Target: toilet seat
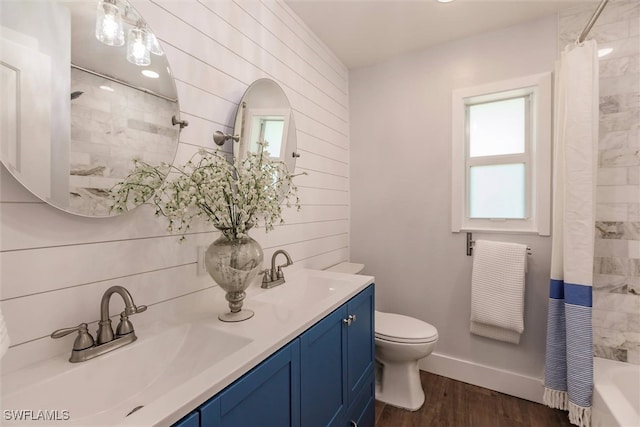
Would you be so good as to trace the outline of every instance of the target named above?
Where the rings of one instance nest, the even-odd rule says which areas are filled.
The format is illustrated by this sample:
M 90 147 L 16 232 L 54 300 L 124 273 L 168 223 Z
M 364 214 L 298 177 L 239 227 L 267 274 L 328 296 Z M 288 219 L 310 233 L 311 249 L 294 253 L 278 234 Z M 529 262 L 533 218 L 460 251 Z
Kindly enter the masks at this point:
M 381 312 L 375 311 L 375 338 L 391 342 L 411 344 L 412 343 L 426 343 L 438 340 L 438 333 L 436 328 L 430 324 L 414 318 L 398 314 Z

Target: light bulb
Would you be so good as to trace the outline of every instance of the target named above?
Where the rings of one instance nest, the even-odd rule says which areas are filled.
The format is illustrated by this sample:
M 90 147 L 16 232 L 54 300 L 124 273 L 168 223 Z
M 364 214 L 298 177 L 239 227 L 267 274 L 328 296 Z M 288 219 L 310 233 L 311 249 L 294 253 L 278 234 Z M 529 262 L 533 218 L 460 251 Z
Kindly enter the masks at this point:
M 149 32 L 148 35 L 148 50 L 153 54 L 158 56 L 162 56 L 164 53 L 155 35 L 151 32 Z
M 100 0 L 98 3 L 96 18 L 96 25 L 95 34 L 97 39 L 103 43 L 110 46 L 120 46 L 124 45 L 124 33 L 121 16 L 115 0 Z
M 127 44 L 127 60 L 133 64 L 140 66 L 146 66 L 150 64 L 150 54 L 148 48 L 148 35 L 146 31 L 138 27 L 129 29 Z

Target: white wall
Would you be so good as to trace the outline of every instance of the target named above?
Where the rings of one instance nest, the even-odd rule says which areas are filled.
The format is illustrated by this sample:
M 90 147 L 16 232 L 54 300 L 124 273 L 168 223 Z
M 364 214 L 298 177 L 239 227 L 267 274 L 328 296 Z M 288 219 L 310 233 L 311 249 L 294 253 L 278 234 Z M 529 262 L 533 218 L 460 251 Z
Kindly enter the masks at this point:
M 253 230 L 250 234 L 262 244 L 267 261 L 276 248 L 285 248 L 297 265 L 323 269 L 348 258 L 349 196 L 348 82 L 346 69 L 281 1 L 237 1 L 135 0 L 134 4 L 163 44 L 177 82 L 182 117 L 191 123 L 181 134 L 178 157 L 182 159 L 197 146 L 211 146 L 212 133 L 218 129 L 230 134 L 237 104 L 250 83 L 258 78 L 269 77 L 279 82 L 293 107 L 299 152 L 296 172 L 308 171 L 309 175 L 298 179 L 303 206 L 302 211 L 286 210 L 286 224 L 266 235 L 262 230 Z M 149 310 L 131 320 L 138 326 L 178 311 L 187 309 L 213 283 L 210 278 L 196 275 L 196 246 L 209 244 L 218 235 L 204 228 L 181 244 L 165 231 L 165 221 L 154 217 L 150 208 L 142 207 L 120 217 L 100 219 L 78 217 L 56 210 L 33 196 L 11 177 L 4 167 L 0 167 L 0 307 L 7 322 L 13 345 L 1 362 L 4 373 L 52 355 L 70 351 L 73 337 L 52 341 L 48 336 L 54 329 L 95 321 L 99 318 L 99 301 L 104 290 L 114 284 L 124 285 L 131 291 L 136 303 L 150 305 Z M 122 310 L 122 303 L 113 300 L 112 316 Z
M 525 243 L 532 248 L 525 297 L 525 330 L 519 345 L 508 344 L 469 334 L 471 258 L 465 255 L 465 233 L 450 233 L 451 149 L 451 98 L 453 90 L 526 75 L 552 71 L 556 54 L 557 17 L 551 17 L 441 45 L 399 57 L 377 65 L 350 71 L 351 156 L 351 189 L 352 195 L 351 260 L 366 264 L 365 273 L 376 276 L 378 309 L 410 315 L 431 323 L 438 328 L 440 337 L 434 354 L 424 360 L 421 368 L 540 402 L 542 394 L 541 379 L 543 375 L 550 254 L 550 238 L 531 235 L 473 235 L 474 239 L 482 238 Z

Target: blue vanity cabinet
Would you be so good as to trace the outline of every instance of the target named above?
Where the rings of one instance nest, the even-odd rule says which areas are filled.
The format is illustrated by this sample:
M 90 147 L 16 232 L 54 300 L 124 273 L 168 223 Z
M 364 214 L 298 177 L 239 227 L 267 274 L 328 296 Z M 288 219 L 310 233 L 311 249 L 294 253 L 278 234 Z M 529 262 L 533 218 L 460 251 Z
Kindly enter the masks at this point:
M 360 293 L 300 336 L 301 402 L 301 418 L 303 427 L 326 426 L 374 426 L 374 392 L 374 291 L 372 285 Z
M 270 357 L 214 398 L 199 407 L 201 427 L 237 427 L 241 426 L 264 427 L 283 426 L 300 427 L 299 343 L 296 339 Z
M 317 426 L 374 427 L 374 287 L 371 285 L 279 350 L 242 377 L 172 427 L 313 427 Z
M 173 425 L 173 427 L 200 427 L 200 422 L 199 413 L 198 411 L 194 411 Z

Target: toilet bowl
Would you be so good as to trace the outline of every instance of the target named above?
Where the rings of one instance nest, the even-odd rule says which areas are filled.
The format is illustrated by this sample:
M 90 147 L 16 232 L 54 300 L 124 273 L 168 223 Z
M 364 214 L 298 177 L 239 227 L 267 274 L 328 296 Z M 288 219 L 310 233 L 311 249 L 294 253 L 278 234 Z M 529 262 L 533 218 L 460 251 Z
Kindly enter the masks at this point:
M 419 368 L 418 364 L 419 360 L 429 355 L 435 347 L 438 337 L 437 329 L 430 324 L 414 318 L 398 314 L 375 311 L 375 335 L 376 359 L 381 365 L 379 379 L 376 383 L 376 399 L 387 404 L 413 411 L 417 410 L 423 405 L 425 397 L 420 380 Z
M 375 311 L 375 345 L 376 353 L 375 357 L 378 364 L 376 371 L 376 400 L 398 407 L 414 411 L 419 409 L 423 405 L 425 397 L 420 380 L 418 361 L 432 353 L 438 339 L 438 330 L 430 324 L 414 318 L 398 314 Z M 345 273 L 358 274 L 364 269 L 364 264 L 346 263 L 341 263 L 326 270 Z

